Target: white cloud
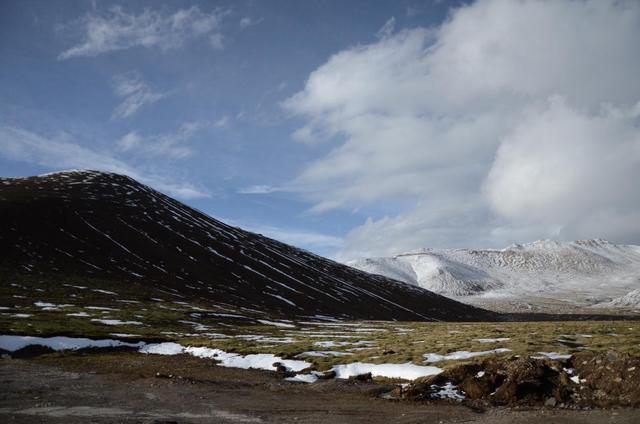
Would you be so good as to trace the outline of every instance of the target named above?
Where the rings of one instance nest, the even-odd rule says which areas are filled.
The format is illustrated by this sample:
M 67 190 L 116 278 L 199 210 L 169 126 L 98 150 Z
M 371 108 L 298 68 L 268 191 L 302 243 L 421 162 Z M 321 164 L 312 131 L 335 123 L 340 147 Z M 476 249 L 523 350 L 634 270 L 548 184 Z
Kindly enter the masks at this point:
M 222 48 L 222 36 L 220 28 L 225 12 L 215 10 L 209 13 L 203 12 L 196 6 L 186 9 L 181 9 L 172 14 L 146 9 L 138 15 L 125 12 L 121 6 L 113 6 L 104 17 L 93 13 L 87 15 L 79 21 L 70 25 L 79 26 L 84 39 L 78 44 L 66 50 L 59 55 L 59 59 L 63 60 L 75 57 L 93 57 L 104 53 L 137 47 L 156 48 L 164 51 L 181 47 L 187 40 L 208 36 L 213 47 Z
M 123 99 L 121 103 L 114 109 L 112 116 L 115 118 L 127 118 L 135 114 L 142 108 L 152 104 L 163 98 L 164 94 L 155 92 L 143 81 L 138 73 L 130 73 L 116 76 L 114 79 L 114 91 L 117 96 Z
M 452 11 L 447 21 L 437 28 L 385 32 L 378 42 L 341 51 L 309 75 L 305 88 L 284 103 L 286 109 L 308 120 L 292 137 L 310 143 L 332 143 L 332 151 L 309 165 L 291 185 L 314 201 L 313 211 L 391 204 L 415 205 L 394 217 L 372 220 L 353 230 L 346 239 L 341 256 L 388 253 L 428 246 L 466 247 L 494 246 L 541 237 L 575 238 L 601 236 L 620 241 L 640 241 L 639 217 L 640 193 L 632 182 L 639 180 L 640 161 L 638 103 L 640 99 L 640 57 L 637 41 L 640 37 L 640 4 L 632 1 L 597 0 L 579 1 L 533 1 L 482 0 Z
M 640 180 L 640 108 L 609 108 L 597 113 L 589 114 L 569 108 L 562 98 L 552 98 L 541 110 L 531 110 L 504 139 L 497 151 L 496 158 L 486 180 L 485 190 L 492 208 L 499 214 L 516 223 L 554 225 L 561 228 L 566 237 L 597 237 L 600 231 L 616 239 L 624 239 L 630 235 L 638 236 L 640 228 L 640 191 L 636 185 Z
M 0 155 L 11 160 L 17 160 L 31 163 L 51 168 L 53 170 L 76 169 L 86 169 L 99 170 L 127 175 L 170 195 L 185 199 L 201 198 L 210 196 L 207 192 L 188 183 L 169 181 L 167 177 L 141 172 L 106 152 L 96 151 L 68 140 L 64 137 L 48 138 L 24 129 L 0 124 L 0 140 L 2 140 L 2 149 L 0 149 Z
M 205 127 L 205 124 L 197 122 L 182 124 L 175 133 L 147 136 L 142 136 L 136 131 L 131 131 L 116 142 L 121 152 L 130 152 L 134 151 L 149 155 L 160 156 L 175 159 L 182 159 L 191 156 L 193 153 L 192 149 L 184 144 L 184 143 Z

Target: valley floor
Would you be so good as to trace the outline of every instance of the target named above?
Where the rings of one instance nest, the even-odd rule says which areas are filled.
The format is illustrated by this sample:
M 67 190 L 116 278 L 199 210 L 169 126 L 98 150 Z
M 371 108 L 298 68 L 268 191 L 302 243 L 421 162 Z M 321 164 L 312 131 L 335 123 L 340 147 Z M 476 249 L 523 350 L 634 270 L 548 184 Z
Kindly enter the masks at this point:
M 67 356 L 47 355 L 32 359 L 0 359 L 0 423 L 32 423 L 39 422 L 72 424 L 79 423 L 272 423 L 285 422 L 308 423 L 492 423 L 635 423 L 640 421 L 640 410 L 628 409 L 600 410 L 575 410 L 543 408 L 526 409 L 492 408 L 477 411 L 456 403 L 396 401 L 380 399 L 376 394 L 384 390 L 384 384 L 329 380 L 310 385 L 283 381 L 274 373 L 213 366 L 211 361 L 185 356 L 142 356 L 128 351 L 85 355 L 77 354 Z

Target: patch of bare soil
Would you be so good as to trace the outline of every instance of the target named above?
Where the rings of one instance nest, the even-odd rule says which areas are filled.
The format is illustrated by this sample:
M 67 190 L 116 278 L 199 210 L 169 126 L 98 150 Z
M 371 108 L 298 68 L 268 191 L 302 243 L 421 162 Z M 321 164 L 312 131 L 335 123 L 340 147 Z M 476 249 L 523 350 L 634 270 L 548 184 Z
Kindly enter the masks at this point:
M 285 381 L 275 373 L 218 367 L 213 362 L 184 355 L 168 357 L 121 352 L 103 354 L 67 355 L 53 354 L 30 359 L 0 359 L 0 422 L 7 423 L 145 423 L 276 423 L 285 422 L 308 423 L 438 423 L 471 422 L 497 424 L 518 422 L 535 424 L 552 422 L 573 423 L 637 423 L 640 417 L 637 409 L 598 410 L 574 410 L 551 408 L 478 407 L 452 402 L 433 402 L 393 401 L 382 399 L 380 395 L 389 392 L 394 386 L 365 381 L 326 380 L 310 385 Z
M 628 354 L 611 352 L 598 354 L 582 352 L 564 360 L 537 359 L 513 357 L 509 359 L 490 358 L 480 362 L 453 367 L 438 375 L 423 379 L 418 382 L 396 390 L 396 395 L 403 398 L 416 400 L 429 399 L 435 396 L 447 385 L 454 386 L 465 395 L 469 403 L 475 405 L 521 405 L 578 408 L 591 407 L 640 407 L 640 358 Z

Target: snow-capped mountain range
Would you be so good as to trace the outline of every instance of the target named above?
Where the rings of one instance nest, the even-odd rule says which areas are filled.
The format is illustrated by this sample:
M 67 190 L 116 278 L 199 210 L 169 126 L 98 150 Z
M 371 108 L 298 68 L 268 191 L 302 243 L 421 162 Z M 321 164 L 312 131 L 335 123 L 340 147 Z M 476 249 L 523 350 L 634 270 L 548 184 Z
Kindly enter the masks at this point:
M 543 240 L 525 244 L 516 244 L 500 250 L 494 249 L 473 250 L 469 249 L 426 249 L 390 257 L 370 258 L 351 261 L 349 265 L 368 272 L 389 277 L 467 302 L 486 306 L 490 303 L 509 303 L 520 302 L 528 308 L 537 303 L 573 305 L 579 307 L 590 306 L 634 308 L 640 308 L 640 246 L 614 244 L 602 239 L 567 242 Z

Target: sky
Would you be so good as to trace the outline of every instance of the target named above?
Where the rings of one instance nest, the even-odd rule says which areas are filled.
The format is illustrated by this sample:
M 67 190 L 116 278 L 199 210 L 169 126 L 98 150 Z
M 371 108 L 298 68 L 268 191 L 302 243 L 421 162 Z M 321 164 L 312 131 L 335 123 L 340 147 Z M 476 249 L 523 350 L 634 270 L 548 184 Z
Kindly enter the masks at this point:
M 494 248 L 546 238 L 561 240 L 599 238 L 640 245 L 640 2 L 619 0 L 526 1 L 508 0 L 446 1 L 381 0 L 109 1 L 0 0 L 0 177 L 26 176 L 67 169 L 96 169 L 128 175 L 221 220 L 345 262 L 358 257 L 391 255 L 421 248 Z

